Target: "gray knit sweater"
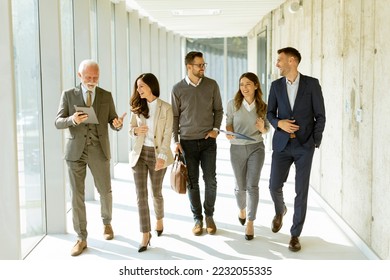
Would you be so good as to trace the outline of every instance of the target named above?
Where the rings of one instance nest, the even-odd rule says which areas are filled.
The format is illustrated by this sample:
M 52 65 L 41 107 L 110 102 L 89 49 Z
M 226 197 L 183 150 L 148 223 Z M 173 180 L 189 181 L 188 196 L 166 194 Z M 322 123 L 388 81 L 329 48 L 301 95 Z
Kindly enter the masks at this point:
M 173 136 L 175 142 L 179 142 L 179 139 L 190 140 L 203 139 L 207 133 L 215 128 L 219 129 L 223 118 L 223 107 L 219 87 L 216 81 L 207 77 L 203 77 L 202 80 L 198 86 L 189 85 L 184 78 L 173 87 L 171 97 L 171 101 L 173 112 Z
M 264 141 L 262 134 L 256 127 L 256 123 L 257 115 L 255 108 L 249 112 L 243 105 L 236 111 L 234 104 L 234 100 L 233 99 L 228 102 L 227 108 L 226 121 L 226 125 L 232 125 L 235 133 L 236 132 L 243 134 L 256 140 L 256 141 L 247 140 L 239 139 L 233 139 L 229 142 L 234 145 L 246 145 Z M 265 127 L 268 131 L 270 125 L 267 119 L 265 119 Z

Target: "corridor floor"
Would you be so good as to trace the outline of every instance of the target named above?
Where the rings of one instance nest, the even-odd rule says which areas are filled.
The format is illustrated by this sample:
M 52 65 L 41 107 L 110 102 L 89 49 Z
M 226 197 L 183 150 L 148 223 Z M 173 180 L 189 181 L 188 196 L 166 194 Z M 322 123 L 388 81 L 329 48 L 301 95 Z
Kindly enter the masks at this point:
M 72 227 L 70 211 L 68 215 L 68 232 L 64 234 L 54 234 L 46 236 L 34 250 L 27 256 L 26 260 L 174 260 L 281 260 L 285 259 L 298 260 L 355 260 L 376 259 L 375 255 L 364 249 L 364 244 L 348 235 L 348 228 L 335 221 L 323 207 L 323 203 L 314 190 L 310 190 L 307 218 L 300 240 L 303 249 L 297 253 L 289 252 L 288 246 L 293 209 L 293 178 L 289 178 L 284 189 L 288 211 L 284 219 L 284 224 L 280 232 L 274 233 L 269 229 L 274 215 L 273 205 L 268 190 L 268 181 L 270 170 L 270 160 L 271 152 L 267 152 L 260 183 L 260 199 L 257 218 L 255 222 L 255 238 L 250 241 L 244 239 L 244 227 L 239 222 L 237 216 L 238 212 L 234 195 L 234 178 L 229 157 L 229 141 L 218 137 L 217 170 L 218 192 L 215 208 L 215 221 L 218 228 L 216 235 L 212 236 L 205 233 L 201 236 L 192 235 L 193 222 L 187 195 L 178 195 L 169 186 L 169 167 L 165 177 L 163 191 L 165 203 L 164 233 L 159 237 L 152 231 L 151 245 L 146 252 L 138 253 L 137 249 L 141 238 L 139 231 L 135 191 L 132 175 L 128 164 L 118 164 L 115 168 L 115 178 L 112 182 L 114 200 L 113 219 L 112 224 L 115 234 L 114 240 L 107 241 L 102 238 L 102 228 L 98 201 L 87 201 L 88 229 L 88 248 L 79 256 L 75 258 L 70 256 L 70 251 L 76 239 Z M 153 205 L 150 199 L 149 205 L 153 214 Z M 150 221 L 154 226 L 154 215 Z M 294 169 L 289 175 L 294 177 Z

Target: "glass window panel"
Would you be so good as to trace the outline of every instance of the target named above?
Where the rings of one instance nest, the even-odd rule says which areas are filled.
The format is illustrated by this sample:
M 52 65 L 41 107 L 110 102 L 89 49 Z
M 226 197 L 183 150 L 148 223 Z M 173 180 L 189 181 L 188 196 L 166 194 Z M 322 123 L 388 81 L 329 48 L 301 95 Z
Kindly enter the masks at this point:
M 228 100 L 232 99 L 238 90 L 239 88 L 239 77 L 244 73 L 248 71 L 247 54 L 247 37 L 233 37 L 231 38 L 227 38 L 227 56 L 228 64 L 231 66 L 227 68 L 227 97 L 224 101 L 224 104 L 227 104 Z
M 238 88 L 238 80 L 241 74 L 247 71 L 248 64 L 247 61 L 247 37 L 234 37 L 230 38 L 208 38 L 204 39 L 200 38 L 188 38 L 186 45 L 186 52 L 193 51 L 193 50 L 200 51 L 204 54 L 205 61 L 209 64 L 206 70 L 206 75 L 216 80 L 220 88 L 223 105 L 225 107 L 229 99 L 233 98 Z
M 22 1 L 14 0 L 12 3 L 12 8 L 14 43 L 14 51 L 16 91 L 17 131 L 18 161 L 20 204 L 21 221 L 22 255 L 26 256 L 28 253 L 46 233 L 45 210 L 44 200 L 43 155 L 42 123 L 40 69 L 39 42 L 38 0 L 28 0 Z
M 98 21 L 97 12 L 97 1 L 95 0 L 91 0 L 90 3 L 90 14 L 91 34 L 90 32 L 91 38 L 91 59 L 95 60 L 96 62 L 98 59 L 98 34 L 97 30 L 98 24 L 97 19 Z
M 208 63 L 205 73 L 205 75 L 211 78 L 216 80 L 220 88 L 220 90 L 222 97 L 225 93 L 224 80 L 224 38 L 208 38 L 204 39 L 200 38 L 195 39 L 187 39 L 186 49 L 186 53 L 193 51 L 198 51 L 202 52 L 206 63 Z
M 258 62 L 258 73 L 262 91 L 263 93 L 263 98 L 266 103 L 267 103 L 268 95 L 268 88 L 267 67 L 267 31 L 266 29 L 257 35 L 257 46 L 258 52 L 257 50 Z
M 61 0 L 60 4 L 61 30 L 62 64 L 63 77 L 62 81 L 63 81 L 62 87 L 65 89 L 69 88 L 74 87 L 76 79 L 76 70 L 74 61 L 75 57 L 74 50 L 73 13 L 73 0 Z
M 111 19 L 111 26 L 110 24 L 111 30 L 111 54 L 113 54 L 111 66 L 111 73 L 112 77 L 111 92 L 112 92 L 115 103 L 116 104 L 118 103 L 116 91 L 117 93 L 117 86 L 118 84 L 116 62 L 114 61 L 118 58 L 116 57 L 117 39 L 117 32 L 116 19 L 116 15 L 118 12 L 117 4 L 111 3 L 111 15 L 110 13 Z M 118 163 L 118 142 L 117 144 L 118 139 L 117 135 L 113 135 L 113 137 L 111 141 L 112 145 L 112 154 L 111 152 L 112 158 L 113 166 Z M 102 55 L 101 53 L 98 54 Z
M 62 60 L 62 88 L 66 89 L 74 87 L 76 83 L 76 70 L 74 60 L 75 60 L 74 45 L 74 39 L 73 16 L 73 0 L 61 0 L 60 5 L 61 28 Z M 67 175 L 67 168 L 64 173 L 66 176 L 66 191 L 67 211 L 71 210 L 70 200 L 71 196 L 69 179 Z M 66 167 L 64 164 L 64 170 Z

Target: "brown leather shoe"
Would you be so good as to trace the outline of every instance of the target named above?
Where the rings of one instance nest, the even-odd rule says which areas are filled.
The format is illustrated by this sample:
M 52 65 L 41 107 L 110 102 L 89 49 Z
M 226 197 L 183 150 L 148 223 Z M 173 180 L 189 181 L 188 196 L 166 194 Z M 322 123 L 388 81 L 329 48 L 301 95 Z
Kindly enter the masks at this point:
M 71 251 L 71 256 L 77 256 L 81 254 L 86 247 L 87 249 L 87 242 L 84 240 L 78 240 L 76 244 L 74 246 Z
M 295 236 L 292 236 L 289 243 L 289 250 L 293 252 L 297 252 L 297 251 L 301 250 L 301 244 L 300 246 L 299 238 Z
M 214 221 L 212 216 L 207 216 L 206 219 L 206 229 L 208 234 L 213 235 L 215 234 L 217 229 Z
M 286 206 L 284 206 L 284 210 L 283 214 L 278 214 L 274 216 L 272 223 L 272 232 L 276 233 L 277 232 L 280 230 L 283 224 L 283 216 L 286 214 L 287 210 Z
M 114 235 L 112 227 L 109 223 L 108 225 L 104 225 L 104 234 L 103 232 L 104 239 L 108 240 L 112 240 L 114 237 Z
M 195 224 L 192 230 L 193 234 L 196 236 L 198 236 L 202 234 L 203 232 L 203 222 L 200 220 L 196 220 Z

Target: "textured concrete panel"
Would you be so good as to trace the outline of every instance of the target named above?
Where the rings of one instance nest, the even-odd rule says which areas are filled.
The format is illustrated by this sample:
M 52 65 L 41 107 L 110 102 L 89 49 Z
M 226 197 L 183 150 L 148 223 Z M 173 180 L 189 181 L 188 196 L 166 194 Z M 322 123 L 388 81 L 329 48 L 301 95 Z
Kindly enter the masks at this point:
M 372 198 L 372 214 L 373 218 L 371 242 L 374 249 L 383 259 L 390 259 L 390 225 L 389 221 L 390 211 L 390 160 L 389 162 L 390 150 L 389 142 L 390 136 L 390 124 L 389 120 L 390 116 L 390 80 L 388 76 L 390 72 L 390 43 L 389 39 L 390 13 L 390 7 L 387 0 L 379 0 L 375 2 L 375 28 L 373 29 L 375 38 L 375 47 L 374 51 L 375 59 L 374 67 L 370 69 L 374 78 L 374 82 L 372 94 L 374 98 L 372 114 L 373 116 L 373 155 L 372 178 L 373 193 Z

